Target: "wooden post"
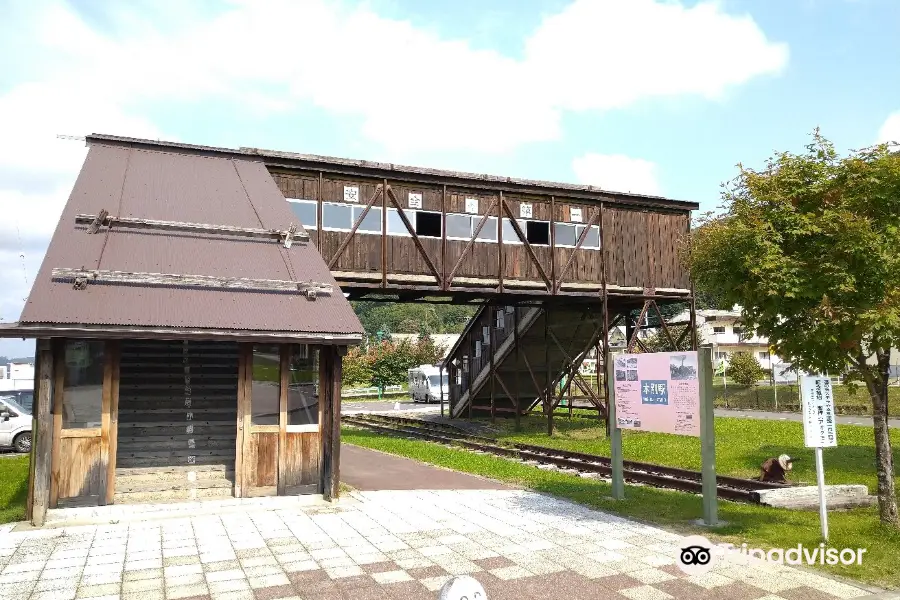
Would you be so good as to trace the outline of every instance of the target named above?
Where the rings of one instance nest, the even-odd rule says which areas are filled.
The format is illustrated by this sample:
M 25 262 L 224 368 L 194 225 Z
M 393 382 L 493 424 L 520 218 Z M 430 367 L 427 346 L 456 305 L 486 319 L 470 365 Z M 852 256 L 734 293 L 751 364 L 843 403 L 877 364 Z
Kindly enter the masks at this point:
M 317 213 L 316 218 L 316 237 L 317 241 L 316 245 L 321 253 L 322 237 L 323 200 L 323 189 L 324 181 L 323 172 L 319 171 L 318 176 L 318 180 L 316 200 L 317 201 L 316 208 Z
M 516 396 L 515 400 L 516 404 L 515 409 L 515 430 L 518 432 L 521 428 L 521 409 L 519 365 L 520 351 L 518 325 L 518 306 L 513 307 L 513 330 L 516 358 L 515 392 Z
M 489 318 L 489 350 L 490 354 L 489 359 L 489 369 L 491 385 L 490 391 L 491 397 L 491 423 L 495 423 L 495 370 L 494 349 L 496 317 L 494 305 L 488 305 Z
M 500 190 L 497 216 L 498 256 L 498 280 L 499 284 L 498 291 L 502 295 L 504 292 L 505 252 L 502 234 L 503 228 L 502 223 L 504 208 L 504 195 Z
M 443 384 L 444 364 L 443 359 L 439 365 L 439 380 L 440 398 L 440 402 L 441 416 L 444 417 L 444 395 Z M 449 375 L 448 377 L 448 384 L 449 382 Z
M 556 268 L 556 261 L 555 218 L 555 196 L 551 195 L 550 202 L 550 217 L 549 221 L 550 247 L 551 262 L 550 266 L 551 294 L 555 295 L 558 290 Z M 577 250 L 573 250 L 573 254 L 577 252 Z
M 381 245 L 382 288 L 387 288 L 387 271 L 388 267 L 387 252 L 387 197 L 388 183 L 386 177 L 383 181 L 382 196 L 382 210 Z
M 276 453 L 277 461 L 276 491 L 277 495 L 285 495 L 286 483 L 286 440 L 287 410 L 290 369 L 290 356 L 291 346 L 283 343 L 280 347 L 280 380 L 278 448 Z
M 59 476 L 61 464 L 60 453 L 60 443 L 62 427 L 63 405 L 63 397 L 65 378 L 65 339 L 56 339 L 53 344 L 53 376 L 54 380 L 52 388 L 53 392 L 53 426 L 50 474 L 50 485 L 49 508 L 57 508 L 59 484 Z
M 475 354 L 474 350 L 475 344 L 471 338 L 469 341 L 468 372 L 467 390 L 469 395 L 468 410 L 468 420 L 472 419 L 473 406 L 474 402 L 474 397 L 472 393 L 474 381 L 474 364 Z
M 248 402 L 246 381 L 253 368 L 247 369 L 248 353 L 252 361 L 252 344 L 246 343 L 239 344 L 238 367 L 237 406 L 236 431 L 236 448 L 234 474 L 234 496 L 240 498 L 244 496 L 243 460 L 245 448 L 245 442 L 249 437 L 249 430 L 245 420 Z
M 115 492 L 115 476 L 117 449 L 119 369 L 120 346 L 118 340 L 110 340 L 105 343 L 104 354 L 105 359 L 102 398 L 101 423 L 101 464 L 106 465 L 104 493 L 100 498 L 100 505 L 112 504 Z
M 44 338 L 37 341 L 36 364 L 36 375 L 37 385 L 35 389 L 36 395 L 33 416 L 33 436 L 31 466 L 31 479 L 29 487 L 29 495 L 31 499 L 31 511 L 27 516 L 35 527 L 43 526 L 50 499 L 52 452 L 53 440 L 52 436 L 53 424 L 50 411 L 53 394 L 55 361 L 51 339 Z
M 342 371 L 342 357 L 341 350 L 345 351 L 345 347 L 323 346 L 320 352 L 320 400 L 323 404 L 323 410 L 324 420 L 322 430 L 322 478 L 323 499 L 330 501 L 338 499 L 339 495 L 340 461 L 340 424 L 341 394 L 340 387 Z
M 447 276 L 446 249 L 447 242 L 446 229 L 446 223 L 447 211 L 446 206 L 447 186 L 443 185 L 442 189 L 441 202 L 442 223 L 441 242 L 441 288 L 446 291 L 448 289 Z
M 546 369 L 546 385 L 545 392 L 547 420 L 548 436 L 552 436 L 553 432 L 553 399 L 552 378 L 549 348 L 549 335 L 550 309 L 549 304 L 545 303 L 544 308 L 545 325 L 544 332 L 545 355 Z

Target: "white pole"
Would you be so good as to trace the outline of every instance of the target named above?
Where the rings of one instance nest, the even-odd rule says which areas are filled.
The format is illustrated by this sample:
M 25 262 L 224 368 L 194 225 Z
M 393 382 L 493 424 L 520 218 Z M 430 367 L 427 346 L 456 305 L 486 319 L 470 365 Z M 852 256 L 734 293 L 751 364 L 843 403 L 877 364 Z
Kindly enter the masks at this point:
M 820 520 L 823 539 L 827 542 L 828 538 L 827 507 L 826 507 L 824 475 L 823 454 L 823 449 L 820 447 L 816 447 L 815 452 L 820 508 Z

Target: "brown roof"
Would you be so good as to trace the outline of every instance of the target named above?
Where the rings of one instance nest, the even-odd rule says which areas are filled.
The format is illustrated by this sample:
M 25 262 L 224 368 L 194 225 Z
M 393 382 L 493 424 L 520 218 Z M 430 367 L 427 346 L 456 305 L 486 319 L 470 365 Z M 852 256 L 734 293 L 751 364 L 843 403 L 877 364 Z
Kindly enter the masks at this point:
M 168 148 L 161 151 L 115 146 L 92 140 L 88 155 L 57 227 L 20 319 L 21 327 L 46 324 L 128 327 L 193 331 L 221 330 L 283 335 L 311 334 L 309 339 L 334 338 L 336 342 L 358 341 L 364 329 L 313 244 L 295 242 L 289 250 L 277 241 L 159 231 L 102 229 L 99 234 L 88 235 L 85 226 L 74 223 L 76 214 L 96 214 L 105 208 L 113 216 L 283 230 L 297 221 L 262 162 L 217 156 L 200 156 Z M 334 293 L 311 300 L 293 293 L 91 284 L 77 292 L 71 283 L 51 281 L 52 269 L 60 267 L 158 273 L 318 282 L 334 285 Z
M 171 149 L 203 155 L 261 160 L 271 167 L 297 168 L 377 178 L 388 177 L 395 180 L 425 183 L 437 183 L 500 190 L 516 193 L 554 195 L 573 197 L 588 201 L 602 201 L 617 204 L 684 210 L 699 210 L 699 203 L 671 199 L 659 196 L 609 190 L 597 186 L 515 178 L 484 174 L 443 170 L 370 161 L 244 147 L 236 149 L 134 138 L 94 133 L 86 137 L 88 142 L 113 144 L 139 148 Z

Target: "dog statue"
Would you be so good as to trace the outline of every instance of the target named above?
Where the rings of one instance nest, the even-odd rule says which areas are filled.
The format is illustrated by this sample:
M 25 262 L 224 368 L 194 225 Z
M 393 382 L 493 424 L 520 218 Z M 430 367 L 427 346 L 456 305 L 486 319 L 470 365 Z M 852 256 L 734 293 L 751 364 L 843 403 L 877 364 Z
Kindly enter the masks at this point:
M 761 472 L 759 480 L 763 482 L 784 483 L 788 483 L 786 476 L 787 472 L 791 471 L 793 467 L 793 462 L 795 459 L 786 454 L 782 454 L 776 458 L 768 458 L 761 466 Z

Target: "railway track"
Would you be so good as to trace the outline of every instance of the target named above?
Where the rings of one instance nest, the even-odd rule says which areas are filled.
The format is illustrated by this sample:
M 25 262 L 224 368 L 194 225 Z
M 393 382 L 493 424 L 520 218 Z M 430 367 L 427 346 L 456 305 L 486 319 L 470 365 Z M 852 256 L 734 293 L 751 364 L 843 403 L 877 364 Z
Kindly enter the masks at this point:
M 525 444 L 507 444 L 488 437 L 475 435 L 453 425 L 395 416 L 370 414 L 366 415 L 345 416 L 342 420 L 347 424 L 385 433 L 410 437 L 497 455 L 509 458 L 549 465 L 562 469 L 605 476 L 611 476 L 611 465 L 608 457 Z M 624 461 L 624 477 L 627 482 L 698 494 L 702 492 L 702 474 L 697 471 L 633 461 Z M 749 503 L 760 503 L 758 490 L 786 487 L 782 485 L 726 476 L 717 476 L 718 498 Z

